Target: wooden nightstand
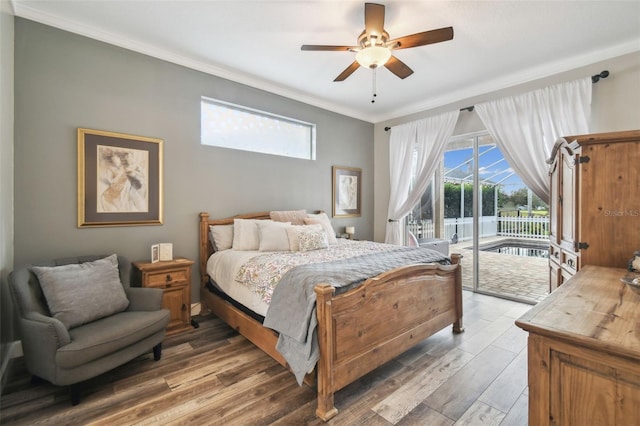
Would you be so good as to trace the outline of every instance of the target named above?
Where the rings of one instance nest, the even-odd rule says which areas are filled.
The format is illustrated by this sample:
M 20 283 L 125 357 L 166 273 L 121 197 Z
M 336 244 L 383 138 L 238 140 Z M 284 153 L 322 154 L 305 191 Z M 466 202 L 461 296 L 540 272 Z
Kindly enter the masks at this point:
M 193 323 L 191 319 L 191 268 L 194 262 L 184 258 L 177 258 L 171 261 L 162 261 L 154 263 L 146 262 L 133 262 L 134 268 L 134 282 L 144 287 L 160 288 L 164 290 L 162 307 L 170 310 L 170 321 L 167 327 L 167 335 L 172 334 L 189 329 Z

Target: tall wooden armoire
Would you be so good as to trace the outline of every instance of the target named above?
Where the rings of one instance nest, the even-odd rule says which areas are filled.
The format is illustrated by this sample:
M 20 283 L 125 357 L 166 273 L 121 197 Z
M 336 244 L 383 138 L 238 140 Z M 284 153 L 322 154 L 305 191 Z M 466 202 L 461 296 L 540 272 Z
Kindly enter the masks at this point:
M 550 292 L 574 275 L 583 265 L 595 265 L 625 268 L 634 251 L 640 250 L 640 130 L 563 137 L 556 142 L 549 162 L 551 183 L 550 198 Z

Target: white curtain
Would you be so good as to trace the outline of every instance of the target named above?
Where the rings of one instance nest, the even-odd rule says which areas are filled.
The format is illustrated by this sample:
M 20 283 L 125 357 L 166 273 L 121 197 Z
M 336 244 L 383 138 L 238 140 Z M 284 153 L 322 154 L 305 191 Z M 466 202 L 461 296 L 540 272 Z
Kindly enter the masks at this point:
M 559 137 L 589 133 L 590 109 L 592 90 L 591 77 L 557 85 L 515 96 L 475 105 L 478 115 L 496 142 L 509 164 L 531 190 L 545 202 L 549 202 L 549 182 L 547 160 L 551 154 L 554 143 Z
M 441 157 L 444 152 L 447 141 L 451 137 L 460 112 L 456 111 L 396 126 L 391 129 L 390 144 L 390 195 L 385 242 L 398 245 L 403 245 L 403 218 L 411 211 L 425 191 Z M 412 188 L 412 166 L 415 150 L 417 157 L 415 173 L 415 179 Z

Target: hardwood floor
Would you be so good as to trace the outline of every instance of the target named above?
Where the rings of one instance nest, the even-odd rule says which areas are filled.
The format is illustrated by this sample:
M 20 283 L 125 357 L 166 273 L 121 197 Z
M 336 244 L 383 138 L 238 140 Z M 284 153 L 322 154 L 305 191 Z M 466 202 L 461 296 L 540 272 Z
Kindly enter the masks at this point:
M 154 362 L 151 352 L 84 384 L 82 402 L 73 408 L 67 388 L 59 388 L 44 382 L 32 384 L 20 358 L 14 362 L 0 402 L 0 424 L 87 424 L 98 425 L 161 424 L 289 425 L 324 424 L 315 415 L 315 390 L 305 385 L 299 388 L 293 375 L 214 316 L 196 317 L 201 327 L 165 339 L 162 360 Z M 455 336 L 449 327 L 337 393 L 335 403 L 339 413 L 328 425 L 527 425 L 527 374 L 526 333 L 515 326 L 513 322 L 532 306 L 464 291 L 464 333 Z

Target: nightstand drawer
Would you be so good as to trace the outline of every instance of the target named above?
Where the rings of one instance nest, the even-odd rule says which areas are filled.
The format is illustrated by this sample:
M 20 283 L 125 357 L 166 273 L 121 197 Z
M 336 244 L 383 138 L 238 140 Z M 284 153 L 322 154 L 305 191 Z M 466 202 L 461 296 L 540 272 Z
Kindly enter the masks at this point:
M 173 285 L 184 284 L 188 282 L 189 276 L 189 271 L 186 269 L 180 269 L 178 270 L 174 269 L 169 271 L 161 271 L 157 272 L 147 273 L 146 278 L 146 286 L 155 287 L 169 287 Z

